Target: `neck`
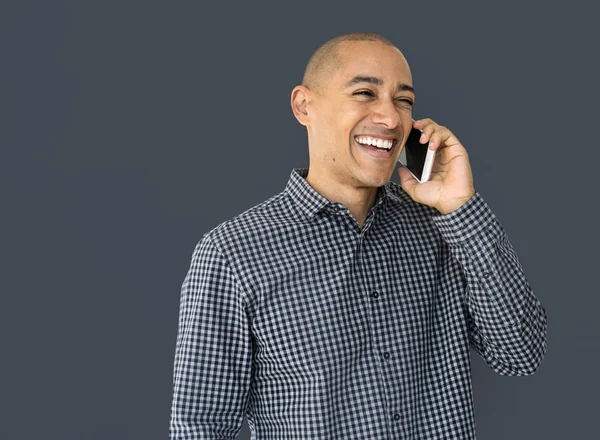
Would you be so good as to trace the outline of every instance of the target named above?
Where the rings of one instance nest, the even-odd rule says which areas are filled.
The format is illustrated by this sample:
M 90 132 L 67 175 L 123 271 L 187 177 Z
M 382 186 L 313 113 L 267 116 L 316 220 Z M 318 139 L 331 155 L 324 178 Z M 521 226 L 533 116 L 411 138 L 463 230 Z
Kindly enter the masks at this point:
M 362 228 L 369 211 L 375 203 L 378 187 L 356 187 L 336 181 L 323 173 L 318 173 L 318 171 L 311 166 L 305 180 L 321 195 L 331 201 L 340 203 L 347 207 L 350 212 Z

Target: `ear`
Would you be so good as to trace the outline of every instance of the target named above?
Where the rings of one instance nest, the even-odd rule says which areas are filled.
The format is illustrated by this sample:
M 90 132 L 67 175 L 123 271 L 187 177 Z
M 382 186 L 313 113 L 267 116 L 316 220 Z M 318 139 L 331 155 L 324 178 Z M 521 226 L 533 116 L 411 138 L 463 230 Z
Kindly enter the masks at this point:
M 302 125 L 307 126 L 309 125 L 309 118 L 307 106 L 308 106 L 308 102 L 311 98 L 311 91 L 304 86 L 298 85 L 292 90 L 291 97 L 291 105 L 293 113 L 296 118 Z

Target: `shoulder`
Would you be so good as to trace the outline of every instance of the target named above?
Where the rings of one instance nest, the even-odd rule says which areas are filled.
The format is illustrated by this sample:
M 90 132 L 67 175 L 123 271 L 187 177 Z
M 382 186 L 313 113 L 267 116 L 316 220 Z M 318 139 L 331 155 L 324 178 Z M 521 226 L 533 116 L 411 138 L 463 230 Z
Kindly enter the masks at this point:
M 203 239 L 206 238 L 212 241 L 221 249 L 224 254 L 236 254 L 252 246 L 282 226 L 292 223 L 297 213 L 292 202 L 284 191 L 275 195 L 218 224 L 203 235 Z

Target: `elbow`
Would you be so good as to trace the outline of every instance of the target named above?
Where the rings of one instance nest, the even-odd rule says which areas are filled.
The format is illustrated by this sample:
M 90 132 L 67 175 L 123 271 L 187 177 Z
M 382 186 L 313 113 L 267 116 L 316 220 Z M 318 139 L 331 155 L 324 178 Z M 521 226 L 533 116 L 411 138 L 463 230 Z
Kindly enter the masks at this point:
M 529 346 L 526 352 L 521 354 L 519 362 L 513 364 L 512 368 L 509 368 L 506 374 L 516 376 L 527 376 L 532 375 L 537 372 L 542 363 L 547 351 L 547 346 L 546 335 L 545 332 L 541 334 L 540 338 L 535 341 L 535 343 Z
M 522 375 L 531 375 L 535 373 L 539 368 L 542 363 L 547 351 L 547 345 L 546 334 L 544 333 L 537 347 L 533 350 L 531 362 L 527 365 L 529 366 L 523 370 L 524 374 Z
M 515 350 L 505 351 L 499 351 L 494 353 L 490 353 L 490 364 L 494 370 L 503 375 L 512 376 L 527 376 L 532 375 L 537 372 L 542 363 L 547 351 L 547 340 L 545 319 L 540 321 L 542 324 L 536 333 L 527 338 L 520 337 L 521 344 L 514 344 L 520 348 Z
M 538 370 L 542 363 L 547 351 L 547 315 L 545 310 L 538 301 L 537 306 L 537 319 L 532 321 L 529 325 L 524 327 L 527 331 L 528 336 L 522 339 L 528 342 L 524 348 L 525 348 L 520 357 L 521 360 L 517 375 L 527 376 L 532 375 Z
M 534 343 L 531 349 L 531 361 L 529 364 L 529 368 L 526 369 L 526 375 L 534 374 L 539 368 L 547 352 L 547 315 L 545 309 L 539 304 L 539 317 L 536 328 L 537 332 L 537 338 L 534 338 Z

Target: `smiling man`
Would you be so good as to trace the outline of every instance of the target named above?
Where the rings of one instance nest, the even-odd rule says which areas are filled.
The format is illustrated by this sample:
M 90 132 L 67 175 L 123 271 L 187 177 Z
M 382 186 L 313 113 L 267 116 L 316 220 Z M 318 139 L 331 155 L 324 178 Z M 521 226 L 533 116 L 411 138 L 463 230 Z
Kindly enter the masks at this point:
M 401 151 L 401 147 L 408 136 L 412 125 L 412 108 L 415 98 L 409 66 L 400 51 L 390 43 L 366 40 L 353 41 L 340 39 L 328 42 L 316 52 L 307 67 L 302 85 L 295 87 L 292 93 L 292 108 L 297 119 L 307 127 L 310 164 L 306 180 L 316 190 L 330 200 L 337 201 L 345 205 L 361 226 L 364 222 L 368 210 L 374 203 L 377 188 L 383 186 L 390 179 Z
M 325 43 L 310 58 L 301 84 L 292 89 L 291 106 L 296 119 L 308 129 L 309 168 L 294 168 L 283 191 L 205 233 L 196 246 L 182 288 L 174 368 L 170 439 L 236 439 L 245 414 L 255 439 L 475 439 L 469 350 L 474 350 L 499 374 L 516 376 L 534 374 L 546 353 L 546 312 L 534 294 L 502 226 L 475 188 L 467 152 L 451 131 L 428 118 L 412 123 L 412 107 L 416 98 L 409 66 L 401 52 L 388 40 L 374 33 L 343 34 Z M 403 166 L 398 168 L 401 185 L 389 181 L 412 126 L 423 130 L 421 141 L 438 150 L 430 181 L 419 184 Z

